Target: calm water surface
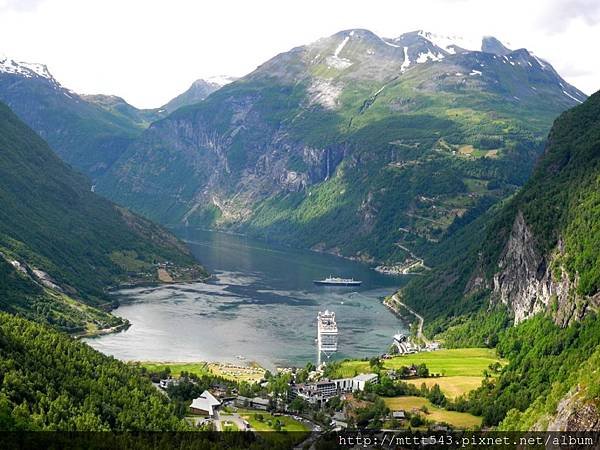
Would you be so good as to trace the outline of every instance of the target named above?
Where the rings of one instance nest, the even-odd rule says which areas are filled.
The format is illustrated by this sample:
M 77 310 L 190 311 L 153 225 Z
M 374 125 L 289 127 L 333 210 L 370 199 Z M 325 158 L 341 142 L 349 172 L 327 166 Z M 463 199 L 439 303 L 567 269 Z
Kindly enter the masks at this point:
M 243 237 L 214 232 L 187 229 L 179 232 L 197 257 L 214 276 L 209 282 L 129 289 L 118 292 L 122 305 L 113 312 L 131 321 L 132 325 L 127 331 L 86 340 L 96 349 L 123 360 L 206 361 L 240 361 L 240 356 L 249 361 L 256 361 L 267 367 L 287 365 L 303 365 L 316 359 L 316 314 L 326 308 L 335 311 L 339 330 L 339 352 L 332 358 L 360 357 L 383 353 L 390 346 L 392 334 L 407 327 L 382 305 L 382 298 L 404 283 L 404 279 L 378 274 L 365 265 L 332 256 L 272 246 Z M 358 279 L 364 282 L 360 288 L 314 286 L 311 280 L 325 277 L 330 274 Z

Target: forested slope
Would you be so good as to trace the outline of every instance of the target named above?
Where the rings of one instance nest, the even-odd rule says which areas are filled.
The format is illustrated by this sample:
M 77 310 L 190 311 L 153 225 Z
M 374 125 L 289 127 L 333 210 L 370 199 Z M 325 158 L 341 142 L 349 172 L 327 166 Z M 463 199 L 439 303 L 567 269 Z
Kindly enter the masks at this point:
M 157 281 L 157 265 L 169 263 L 171 271 L 183 278 L 197 278 L 205 275 L 203 268 L 197 263 L 184 245 L 164 229 L 115 205 L 91 192 L 89 184 L 83 176 L 76 173 L 56 156 L 44 141 L 22 122 L 4 105 L 0 103 L 0 270 L 2 298 L 0 302 L 5 310 L 29 314 L 38 318 L 45 316 L 52 324 L 67 320 L 63 327 L 71 331 L 75 325 L 74 321 L 78 314 L 88 315 L 92 313 L 86 306 L 71 300 L 76 299 L 95 306 L 106 304 L 108 289 L 121 283 Z M 100 320 L 106 325 L 115 325 L 105 314 Z

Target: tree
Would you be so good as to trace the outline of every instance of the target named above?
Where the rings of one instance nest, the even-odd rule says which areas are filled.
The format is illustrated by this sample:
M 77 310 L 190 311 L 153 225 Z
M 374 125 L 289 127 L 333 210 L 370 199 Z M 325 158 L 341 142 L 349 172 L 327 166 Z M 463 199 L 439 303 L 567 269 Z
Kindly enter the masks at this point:
M 383 367 L 383 365 L 379 357 L 374 357 L 369 360 L 369 364 L 372 369 L 377 372 L 378 371 Z
M 289 406 L 290 410 L 295 411 L 301 414 L 308 410 L 310 406 L 309 405 L 305 400 L 299 397 L 296 397 L 290 404 Z
M 417 371 L 417 376 L 420 378 L 425 378 L 429 377 L 429 370 L 424 362 L 416 367 Z
M 446 402 L 446 398 L 442 391 L 441 390 L 438 384 L 435 384 L 431 389 L 427 397 L 434 405 L 443 406 L 444 406 Z
M 410 425 L 413 427 L 418 427 L 424 424 L 424 422 L 421 416 L 417 414 L 415 414 L 411 416 L 410 421 Z

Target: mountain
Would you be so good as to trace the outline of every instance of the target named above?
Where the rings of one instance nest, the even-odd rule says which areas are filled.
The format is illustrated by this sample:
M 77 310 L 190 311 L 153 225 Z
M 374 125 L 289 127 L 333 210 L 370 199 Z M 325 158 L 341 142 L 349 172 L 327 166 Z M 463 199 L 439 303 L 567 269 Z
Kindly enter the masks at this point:
M 171 100 L 160 109 L 171 113 L 181 107 L 194 104 L 203 100 L 212 93 L 229 83 L 235 81 L 235 78 L 223 76 L 224 77 L 215 77 L 207 79 L 199 79 L 193 82 L 191 86 L 184 92 Z
M 0 55 L 0 101 L 5 103 L 26 123 L 48 142 L 62 159 L 93 178 L 107 170 L 126 148 L 142 131 L 151 119 L 152 113 L 139 112 L 134 114 L 116 97 L 105 98 L 101 103 L 98 96 L 83 97 L 63 87 L 50 73 L 45 65 L 20 62 Z
M 147 128 L 153 122 L 166 116 L 166 111 L 161 108 L 151 109 L 138 109 L 128 103 L 123 98 L 113 95 L 96 94 L 92 95 L 82 95 L 81 97 L 87 102 L 95 104 L 115 116 L 120 117 L 124 120 L 131 122 L 140 128 Z
M 600 379 L 596 368 L 600 357 L 600 159 L 600 91 L 580 105 L 561 114 L 552 127 L 545 150 L 531 178 L 516 195 L 493 208 L 440 246 L 438 254 L 425 259 L 433 270 L 415 279 L 400 291 L 402 299 L 426 317 L 430 334 L 440 333 L 449 345 L 494 345 L 510 362 L 496 383 L 482 387 L 463 407 L 483 414 L 487 425 L 500 424 L 503 430 L 600 430 L 600 411 L 598 407 Z
M 158 282 L 157 269 L 161 264 L 174 278 L 187 279 L 203 277 L 207 274 L 196 262 L 183 243 L 162 228 L 92 193 L 88 181 L 61 161 L 35 132 L 29 128 L 5 105 L 0 103 L 0 308 L 6 311 L 53 324 L 67 331 L 81 333 L 122 325 L 120 320 L 97 309 L 109 305 L 108 289 L 123 283 Z
M 563 80 L 549 64 L 526 49 L 509 50 L 490 36 L 475 44 L 418 30 L 392 39 L 382 38 L 366 30 L 347 30 L 277 55 L 250 74 L 214 92 L 202 102 L 183 108 L 150 125 L 98 182 L 98 190 L 110 198 L 162 223 L 180 223 L 234 230 L 292 245 L 373 261 L 406 265 L 418 260 L 419 253 L 443 240 L 501 199 L 506 198 L 528 179 L 553 119 L 564 110 L 582 102 L 586 96 Z
M 490 294 L 497 303 L 508 306 L 516 324 L 540 312 L 552 312 L 557 323 L 566 326 L 599 307 L 600 274 L 597 257 L 600 253 L 600 223 L 595 216 L 597 197 L 597 178 L 600 173 L 599 129 L 600 121 L 600 94 L 596 93 L 581 105 L 562 114 L 556 121 L 549 135 L 547 147 L 530 180 L 515 196 L 493 209 L 437 248 L 428 261 L 436 269 L 408 285 L 405 290 L 406 298 L 418 305 L 425 314 L 431 317 L 440 317 L 442 311 L 449 316 L 459 315 L 460 310 L 452 307 L 466 298 L 477 298 L 483 293 Z
M 2 378 L 0 385 L 0 429 L 4 431 L 110 431 L 132 431 L 137 430 L 170 431 L 190 429 L 185 422 L 177 418 L 167 398 L 154 387 L 148 378 L 142 378 L 136 370 L 117 360 L 94 350 L 87 345 L 46 326 L 0 312 L 0 371 Z M 41 435 L 28 438 L 30 448 L 32 439 L 39 442 L 49 438 Z M 11 447 L 11 438 L 7 436 L 3 439 L 6 446 Z M 74 435 L 70 435 L 68 446 L 72 445 Z M 53 445 L 45 443 L 38 446 L 45 448 Z M 54 440 L 62 440 L 61 436 L 53 436 Z M 110 439 L 108 434 L 102 438 Z

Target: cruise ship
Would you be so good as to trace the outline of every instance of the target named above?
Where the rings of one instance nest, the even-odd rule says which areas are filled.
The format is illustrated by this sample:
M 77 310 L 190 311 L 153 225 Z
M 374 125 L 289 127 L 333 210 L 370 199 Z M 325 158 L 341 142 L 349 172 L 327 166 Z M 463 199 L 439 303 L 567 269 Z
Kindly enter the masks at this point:
M 335 318 L 335 313 L 327 310 L 324 312 L 319 312 L 317 316 L 317 344 L 319 353 L 323 353 L 328 358 L 335 352 L 337 351 L 337 346 L 338 330 Z
M 322 280 L 313 280 L 313 283 L 317 285 L 341 286 L 360 286 L 362 283 L 362 281 L 358 280 L 344 278 L 334 277 L 330 275 L 330 276 Z

